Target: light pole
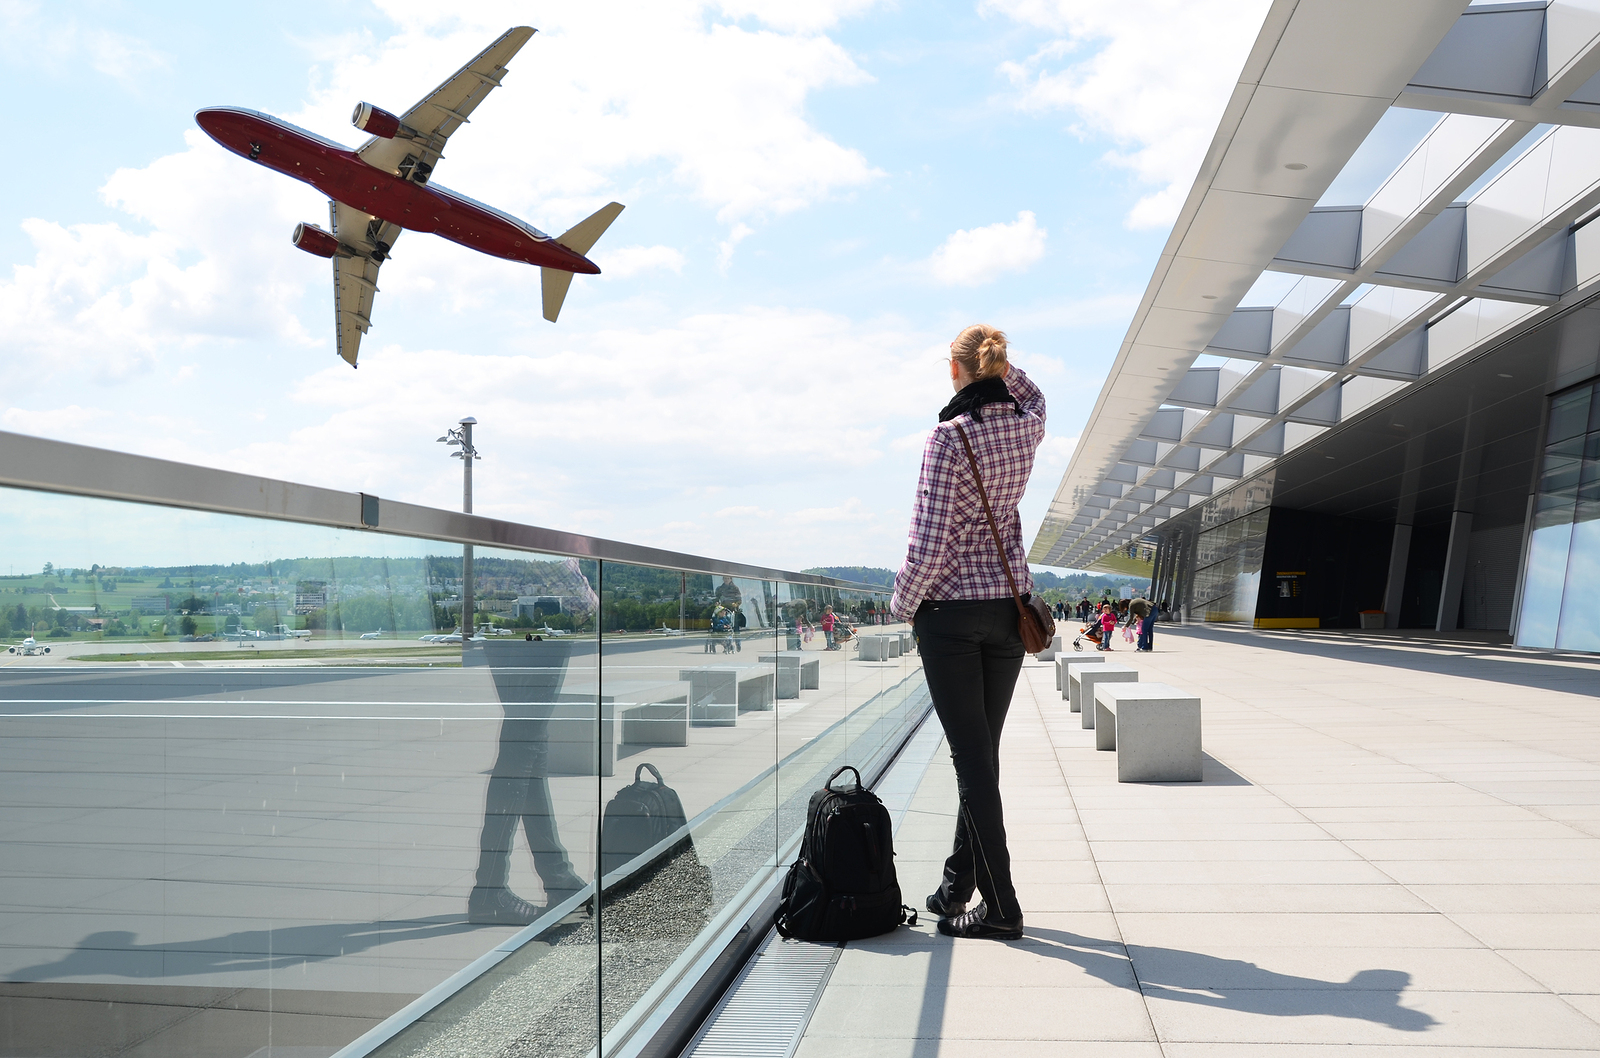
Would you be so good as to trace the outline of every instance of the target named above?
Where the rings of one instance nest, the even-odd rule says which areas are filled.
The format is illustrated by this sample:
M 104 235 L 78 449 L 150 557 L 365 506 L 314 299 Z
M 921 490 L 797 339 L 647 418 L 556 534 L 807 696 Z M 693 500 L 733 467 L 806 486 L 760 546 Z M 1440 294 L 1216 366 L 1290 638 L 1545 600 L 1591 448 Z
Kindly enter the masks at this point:
M 450 429 L 436 441 L 452 446 L 458 446 L 460 450 L 452 454 L 452 458 L 463 458 L 463 511 L 468 514 L 472 513 L 472 461 L 483 458 L 472 442 L 472 428 L 478 422 L 474 417 L 468 416 L 459 421 L 459 429 Z M 474 611 L 472 562 L 473 556 L 473 545 L 466 544 L 463 554 L 462 603 L 461 624 L 463 645 L 473 637 L 473 621 Z

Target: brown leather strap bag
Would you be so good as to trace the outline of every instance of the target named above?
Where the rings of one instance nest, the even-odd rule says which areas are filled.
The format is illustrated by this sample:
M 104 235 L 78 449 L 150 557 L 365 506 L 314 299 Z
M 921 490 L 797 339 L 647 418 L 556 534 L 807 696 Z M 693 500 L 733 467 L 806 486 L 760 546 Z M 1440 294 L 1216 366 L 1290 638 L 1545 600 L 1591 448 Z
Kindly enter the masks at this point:
M 989 503 L 973 449 L 963 427 L 956 421 L 955 426 L 964 448 L 973 473 L 978 492 L 998 550 L 1001 564 L 1018 610 L 1019 630 L 1026 652 L 1036 654 L 1051 646 L 1055 633 L 1055 622 L 1047 605 L 1040 599 L 1031 594 L 1026 604 L 1022 599 L 1011 571 L 995 518 Z

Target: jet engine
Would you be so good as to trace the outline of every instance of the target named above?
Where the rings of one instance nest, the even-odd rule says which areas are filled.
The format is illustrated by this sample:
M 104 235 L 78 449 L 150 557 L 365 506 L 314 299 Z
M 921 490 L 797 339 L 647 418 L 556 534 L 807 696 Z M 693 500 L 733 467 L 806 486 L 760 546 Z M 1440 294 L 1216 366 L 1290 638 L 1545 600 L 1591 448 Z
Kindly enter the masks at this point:
M 354 126 L 377 137 L 386 139 L 393 138 L 401 129 L 402 125 L 399 117 L 383 109 L 366 102 L 361 102 L 356 106 L 351 119 Z
M 340 252 L 340 243 L 335 236 L 313 224 L 304 222 L 296 225 L 291 238 L 294 245 L 304 251 L 325 258 L 334 258 Z

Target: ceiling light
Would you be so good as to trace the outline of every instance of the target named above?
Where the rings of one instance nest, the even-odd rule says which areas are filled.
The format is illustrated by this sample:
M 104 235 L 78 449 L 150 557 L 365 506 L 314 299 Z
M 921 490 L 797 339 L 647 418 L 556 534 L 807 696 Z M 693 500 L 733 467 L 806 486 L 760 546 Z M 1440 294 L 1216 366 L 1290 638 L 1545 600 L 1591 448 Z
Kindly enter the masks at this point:
M 1284 165 L 1285 169 L 1293 171 L 1303 171 L 1309 167 L 1304 163 L 1292 162 Z
M 1217 300 L 1217 295 L 1202 295 L 1203 300 Z
M 1513 375 L 1505 373 L 1499 373 L 1497 377 L 1509 379 L 1514 377 Z

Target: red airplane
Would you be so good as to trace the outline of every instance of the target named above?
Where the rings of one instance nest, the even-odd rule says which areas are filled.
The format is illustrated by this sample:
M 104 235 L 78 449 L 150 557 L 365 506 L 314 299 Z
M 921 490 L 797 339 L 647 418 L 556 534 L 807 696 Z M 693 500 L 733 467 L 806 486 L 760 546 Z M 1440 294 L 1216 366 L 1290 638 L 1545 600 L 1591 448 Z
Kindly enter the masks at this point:
M 198 110 L 196 123 L 222 146 L 259 164 L 306 182 L 329 196 L 331 232 L 308 222 L 297 225 L 291 239 L 296 248 L 333 260 L 337 353 L 355 368 L 361 335 L 368 331 L 378 272 L 402 229 L 430 232 L 480 252 L 541 267 L 544 318 L 554 323 L 575 273 L 598 274 L 601 270 L 584 256 L 625 207 L 613 201 L 557 238 L 553 238 L 515 217 L 430 182 L 447 140 L 504 77 L 506 64 L 537 31 L 515 26 L 402 116 L 362 102 L 352 116 L 353 125 L 374 137 L 356 151 L 265 114 L 232 106 Z

